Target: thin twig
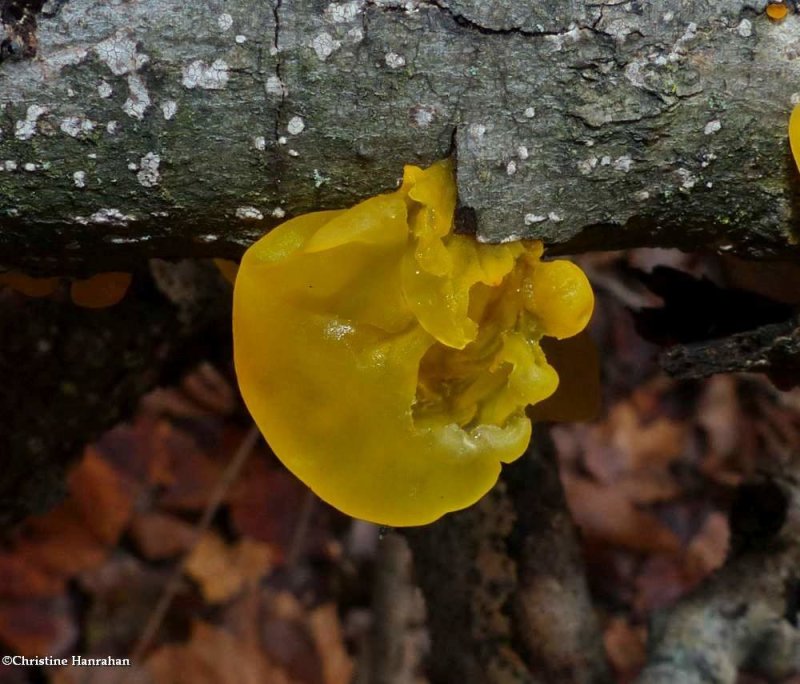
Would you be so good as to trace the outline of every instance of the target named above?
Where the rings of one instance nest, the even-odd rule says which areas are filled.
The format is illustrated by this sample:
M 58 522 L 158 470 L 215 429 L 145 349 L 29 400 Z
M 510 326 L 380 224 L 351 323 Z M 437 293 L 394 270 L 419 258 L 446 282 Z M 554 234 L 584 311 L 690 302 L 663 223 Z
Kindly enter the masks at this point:
M 286 556 L 286 566 L 287 572 L 292 570 L 300 559 L 303 549 L 315 506 L 316 496 L 310 488 L 306 492 L 302 504 L 301 509 L 296 522 L 289 547 Z
M 176 566 L 146 624 L 131 654 L 131 662 L 138 662 L 149 648 L 157 633 L 173 601 L 179 590 L 188 559 L 201 539 L 208 530 L 214 517 L 222 504 L 229 489 L 238 476 L 244 464 L 254 448 L 259 436 L 258 428 L 254 424 L 242 440 L 235 454 L 229 463 L 211 495 L 201 518 L 195 527 L 193 543 L 184 555 L 180 563 Z

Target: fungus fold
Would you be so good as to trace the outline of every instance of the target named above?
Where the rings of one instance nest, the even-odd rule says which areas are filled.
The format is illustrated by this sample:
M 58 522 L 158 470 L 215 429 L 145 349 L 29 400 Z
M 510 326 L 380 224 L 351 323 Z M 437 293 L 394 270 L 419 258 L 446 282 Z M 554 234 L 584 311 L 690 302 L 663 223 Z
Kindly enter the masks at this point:
M 390 526 L 420 525 L 474 503 L 496 483 L 502 464 L 518 458 L 526 449 L 532 429 L 525 407 L 550 397 L 559 383 L 539 344 L 544 335 L 557 340 L 575 335 L 585 327 L 593 310 L 593 294 L 583 271 L 568 261 L 541 262 L 543 247 L 537 240 L 485 245 L 452 231 L 457 189 L 450 161 L 441 161 L 426 169 L 406 165 L 400 189 L 368 199 L 347 210 L 308 213 L 281 224 L 247 250 L 235 281 L 233 323 L 236 372 L 244 401 L 277 457 L 324 500 L 351 516 Z

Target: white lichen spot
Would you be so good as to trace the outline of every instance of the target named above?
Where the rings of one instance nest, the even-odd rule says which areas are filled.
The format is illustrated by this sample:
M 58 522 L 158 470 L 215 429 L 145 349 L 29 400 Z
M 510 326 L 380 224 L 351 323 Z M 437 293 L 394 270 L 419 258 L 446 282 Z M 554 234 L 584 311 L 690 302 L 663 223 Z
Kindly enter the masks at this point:
M 86 175 L 85 171 L 77 171 L 73 173 L 73 179 L 74 185 L 78 188 L 82 189 L 86 187 Z
M 291 135 L 297 135 L 301 133 L 305 128 L 305 124 L 301 116 L 293 116 L 289 121 L 287 125 L 287 132 Z
M 270 57 L 271 56 L 275 56 L 279 54 L 279 49 L 275 46 L 271 46 L 269 50 Z
M 204 243 L 211 243 L 217 241 L 219 238 L 219 236 L 215 234 L 205 234 L 197 236 L 197 240 Z
M 169 99 L 161 103 L 161 109 L 164 120 L 169 120 L 173 119 L 177 111 L 177 103 L 173 100 Z
M 83 47 L 71 47 L 61 50 L 57 50 L 48 54 L 42 58 L 42 62 L 46 70 L 58 72 L 63 68 L 67 66 L 74 66 L 80 64 L 86 57 L 88 53 L 87 49 Z
M 607 166 L 611 164 L 611 157 L 607 155 L 604 156 L 600 158 L 600 165 L 603 166 Z
M 316 167 L 313 171 L 313 175 L 314 179 L 315 187 L 318 188 L 329 181 L 330 177 L 323 175 Z
M 106 129 L 107 133 L 113 135 L 117 133 L 119 128 L 119 124 L 116 120 L 112 120 L 106 123 Z
M 646 59 L 633 59 L 625 66 L 624 74 L 626 78 L 634 87 L 641 88 L 647 87 L 645 76 L 643 69 L 648 63 Z
M 598 157 L 593 156 L 583 160 L 577 162 L 578 171 L 582 174 L 586 175 L 592 172 L 598 163 Z
M 640 190 L 642 191 L 638 191 L 634 194 L 634 198 L 638 201 L 644 201 L 650 198 L 650 194 L 649 191 L 645 190 Z
M 394 52 L 390 52 L 385 55 L 385 62 L 387 66 L 393 69 L 397 69 L 405 66 L 406 62 L 405 57 Z
M 717 119 L 710 121 L 705 125 L 704 130 L 704 135 L 711 135 L 717 132 L 721 129 L 721 122 Z
M 26 162 L 23 167 L 26 172 L 33 172 L 37 171 L 40 167 L 36 164 L 31 162 Z
M 548 219 L 553 222 L 555 223 L 559 223 L 563 221 L 563 218 L 558 214 L 554 212 L 550 212 L 548 215 Z
M 285 145 L 287 142 L 287 138 L 284 136 L 279 136 L 277 142 L 281 145 Z
M 5 160 L 3 167 L 4 166 L 5 171 L 9 172 L 13 172 L 17 170 L 18 166 L 17 162 L 14 160 Z
M 547 220 L 547 216 L 543 215 L 538 215 L 533 213 L 529 213 L 524 216 L 524 221 L 526 225 L 531 225 L 542 222 Z
M 97 87 L 97 92 L 100 97 L 105 99 L 109 97 L 113 94 L 113 89 L 111 85 L 103 79 Z
M 139 169 L 139 165 L 135 162 L 129 162 L 127 165 L 128 170 L 132 171 L 136 171 Z
M 229 30 L 233 25 L 233 17 L 228 13 L 223 13 L 218 16 L 217 21 L 218 26 L 220 30 L 224 32 Z
M 694 22 L 690 22 L 687 27 L 683 35 L 677 40 L 668 56 L 668 60 L 671 62 L 676 62 L 681 60 L 683 56 L 687 54 L 688 50 L 687 44 L 695 38 L 697 33 L 697 24 Z
M 533 107 L 527 107 L 524 111 L 524 113 L 523 113 L 526 118 L 530 119 L 535 117 L 535 108 Z
M 684 190 L 690 190 L 696 185 L 697 179 L 688 169 L 683 168 L 679 168 L 676 173 L 680 177 L 681 181 L 681 188 Z
M 75 116 L 64 118 L 60 123 L 60 130 L 71 137 L 76 138 L 82 135 L 86 135 L 95 129 L 95 123 L 90 120 L 83 117 Z
M 119 210 L 115 208 L 103 208 L 92 214 L 88 220 L 91 224 L 125 226 L 131 221 L 135 220 L 135 216 L 124 214 Z
M 701 163 L 701 168 L 705 168 L 709 166 L 711 162 L 717 159 L 717 155 L 714 153 L 708 153 L 703 155 Z
M 336 40 L 327 32 L 322 32 L 314 37 L 310 43 L 310 47 L 313 48 L 317 56 L 321 61 L 325 61 L 341 45 L 340 41 Z
M 158 185 L 160 177 L 159 167 L 160 163 L 160 156 L 152 152 L 148 152 L 139 160 L 139 170 L 137 174 L 137 179 L 142 186 L 147 187 L 153 187 Z
M 95 153 L 89 153 L 88 155 L 87 153 L 87 158 L 92 159 L 97 159 L 97 154 Z
M 123 111 L 129 116 L 140 120 L 144 118 L 145 111 L 150 106 L 151 102 L 148 92 L 143 81 L 139 75 L 135 73 L 129 73 L 127 78 L 129 89 L 129 95 L 122 107 Z
M 266 148 L 266 138 L 263 136 L 257 136 L 253 138 L 253 145 L 256 150 L 260 151 L 264 151 Z
M 150 60 L 147 55 L 137 53 L 137 43 L 129 37 L 124 30 L 119 30 L 113 36 L 102 41 L 94 47 L 94 51 L 115 75 L 123 75 L 138 70 Z
M 263 220 L 263 214 L 256 208 L 252 206 L 242 206 L 237 208 L 235 214 L 237 218 L 244 220 Z
M 348 30 L 346 35 L 350 42 L 354 44 L 358 44 L 362 41 L 364 36 L 363 31 L 360 27 L 354 27 Z
M 299 157 L 299 153 L 297 150 L 293 149 L 289 149 L 288 152 L 289 156 L 294 157 Z
M 229 77 L 229 68 L 227 63 L 222 59 L 217 59 L 210 66 L 201 60 L 195 60 L 183 68 L 182 75 L 182 84 L 188 89 L 199 88 L 210 90 L 220 90 L 226 87 Z
M 476 143 L 481 143 L 485 135 L 487 129 L 484 124 L 475 123 L 469 125 L 468 130 L 468 135 L 470 139 Z
M 627 37 L 632 32 L 632 28 L 628 20 L 618 19 L 619 20 L 614 20 L 608 23 L 604 30 L 604 32 L 610 35 L 619 43 L 623 43 Z
M 36 132 L 38 119 L 47 112 L 47 109 L 39 105 L 34 104 L 27 107 L 26 116 L 24 120 L 18 120 L 15 124 L 15 137 L 20 140 L 29 140 Z
M 615 170 L 627 173 L 629 172 L 632 166 L 633 162 L 632 158 L 628 155 L 623 155 L 614 160 L 613 167 Z
M 752 36 L 752 24 L 750 20 L 745 18 L 740 21 L 737 27 L 737 31 L 740 36 L 746 38 Z
M 279 219 L 285 217 L 286 213 L 281 207 L 276 207 L 271 213 L 272 216 Z
M 329 20 L 335 23 L 345 23 L 353 21 L 358 15 L 363 3 L 362 0 L 351 0 L 350 2 L 332 3 L 328 5 L 324 11 L 324 16 Z
M 512 160 L 510 161 L 509 161 L 506 167 L 506 173 L 510 176 L 515 174 L 517 170 L 517 166 L 516 161 Z
M 518 156 L 520 160 L 524 160 L 528 159 L 529 155 L 528 147 L 524 146 L 519 146 L 517 149 L 517 156 Z
M 668 23 L 672 21 L 674 17 L 674 13 L 672 11 L 668 11 L 662 16 L 663 22 Z
M 237 34 L 235 37 L 235 42 L 240 45 L 244 44 L 247 40 L 246 36 L 242 34 Z
M 417 106 L 412 109 L 412 118 L 415 125 L 421 128 L 426 128 L 433 123 L 435 116 L 434 110 L 428 106 Z
M 706 187 L 710 189 L 713 187 L 713 183 L 712 181 L 708 181 L 706 184 Z
M 285 87 L 281 79 L 276 75 L 272 75 L 267 78 L 265 85 L 266 92 L 269 94 L 281 97 L 287 94 Z

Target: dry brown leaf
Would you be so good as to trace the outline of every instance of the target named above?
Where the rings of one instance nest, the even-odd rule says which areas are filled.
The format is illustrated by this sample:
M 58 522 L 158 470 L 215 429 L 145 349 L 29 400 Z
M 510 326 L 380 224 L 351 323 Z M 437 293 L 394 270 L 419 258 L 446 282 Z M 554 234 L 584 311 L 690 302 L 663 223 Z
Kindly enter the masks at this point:
M 188 643 L 160 647 L 145 663 L 157 684 L 291 684 L 284 673 L 270 662 L 262 652 L 240 642 L 226 630 L 198 621 L 193 627 L 191 638 Z
M 81 513 L 72 501 L 68 501 L 56 509 L 44 515 L 28 519 L 25 524 L 26 532 L 24 539 L 15 549 L 15 553 L 32 565 L 40 567 L 56 575 L 70 578 L 81 571 L 95 567 L 103 562 L 110 549 L 89 530 Z
M 663 417 L 647 422 L 642 422 L 632 403 L 622 402 L 613 407 L 609 415 L 608 426 L 611 432 L 611 444 L 627 456 L 632 470 L 644 467 L 666 467 L 679 458 L 683 454 L 686 426 Z
M 159 426 L 160 439 L 155 445 L 164 452 L 163 458 L 172 480 L 160 500 L 160 504 L 167 508 L 177 510 L 203 510 L 222 477 L 223 464 L 211 458 L 199 448 L 195 441 L 190 435 L 174 429 L 165 424 Z
M 58 656 L 67 653 L 76 641 L 78 636 L 78 631 L 73 619 L 69 602 L 66 596 L 59 596 L 53 598 L 4 602 L 0 607 L 0 640 L 18 654 L 31 657 L 46 655 Z
M 698 402 L 697 411 L 697 422 L 706 432 L 711 450 L 724 459 L 734 453 L 740 446 L 739 428 L 741 423 L 741 414 L 738 396 L 736 379 L 730 375 L 716 375 L 709 379 Z
M 612 485 L 624 498 L 629 499 L 632 503 L 641 505 L 659 503 L 673 500 L 680 496 L 683 492 L 682 488 L 678 485 L 670 473 L 663 470 L 648 470 L 636 472 Z
M 686 551 L 686 561 L 690 573 L 698 582 L 723 565 L 726 558 L 729 544 L 730 530 L 727 517 L 719 512 L 713 512 L 708 515 L 701 529 L 690 542 Z
M 576 477 L 564 472 L 562 476 L 569 505 L 576 522 L 580 526 L 587 537 L 604 540 L 611 544 L 642 552 L 676 552 L 680 546 L 678 537 L 652 514 L 639 509 L 621 492 L 612 487 L 602 486 L 583 478 Z
M 30 561 L 19 555 L 3 552 L 0 556 L 0 597 L 7 599 L 56 596 L 64 591 L 64 578 L 54 575 L 34 565 Z
M 79 464 L 68 475 L 68 485 L 71 499 L 82 516 L 86 525 L 100 541 L 107 545 L 115 545 L 132 517 L 133 501 L 131 488 L 99 453 L 92 448 L 88 448 Z
M 348 655 L 343 642 L 341 623 L 334 604 L 330 603 L 317 607 L 309 616 L 309 626 L 319 653 L 321 657 L 325 684 L 347 684 L 351 682 L 354 669 L 353 661 Z
M 276 561 L 281 561 L 286 550 L 291 544 L 307 492 L 307 487 L 291 474 L 283 470 L 270 466 L 265 459 L 251 459 L 246 466 L 244 472 L 232 489 L 229 508 L 233 524 L 242 535 L 271 545 L 277 553 Z M 324 546 L 326 539 L 319 527 L 317 516 L 313 516 L 304 545 L 305 549 L 318 549 Z
M 133 520 L 130 530 L 131 534 L 143 556 L 149 560 L 159 560 L 176 556 L 190 549 L 196 538 L 194 526 L 174 516 L 155 512 L 137 515 Z
M 634 607 L 638 616 L 645 616 L 658 609 L 666 608 L 688 592 L 697 584 L 697 578 L 692 577 L 685 566 L 685 560 L 683 556 L 673 555 L 652 555 L 645 560 L 635 581 L 636 595 L 634 602 Z
M 185 566 L 187 574 L 197 582 L 205 599 L 211 603 L 219 603 L 229 600 L 247 586 L 253 586 L 268 573 L 272 565 L 272 552 L 267 545 L 247 539 L 242 540 L 234 546 L 229 546 L 216 534 L 206 533 L 197 544 L 188 558 Z
M 627 621 L 620 617 L 612 617 L 604 629 L 603 638 L 606 651 L 610 662 L 614 669 L 621 677 L 628 678 L 634 676 L 644 665 L 646 658 L 646 629 L 641 626 L 633 626 Z

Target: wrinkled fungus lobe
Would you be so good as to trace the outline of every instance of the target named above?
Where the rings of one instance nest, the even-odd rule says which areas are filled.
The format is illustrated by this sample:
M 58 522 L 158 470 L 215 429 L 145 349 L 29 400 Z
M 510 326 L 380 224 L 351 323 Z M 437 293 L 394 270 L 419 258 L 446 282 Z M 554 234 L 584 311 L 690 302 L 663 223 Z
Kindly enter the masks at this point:
M 456 190 L 451 164 L 445 160 L 425 169 L 407 165 L 399 190 L 370 198 L 347 210 L 310 213 L 285 222 L 253 245 L 245 254 L 235 284 L 233 321 L 236 371 L 245 402 L 277 456 L 324 500 L 352 516 L 391 526 L 422 525 L 475 502 L 495 484 L 502 465 L 524 453 L 532 430 L 525 406 L 542 401 L 555 391 L 559 378 L 541 351 L 541 337 L 568 338 L 585 328 L 593 309 L 593 294 L 583 271 L 567 261 L 541 262 L 542 243 L 530 240 L 491 245 L 452 232 Z

